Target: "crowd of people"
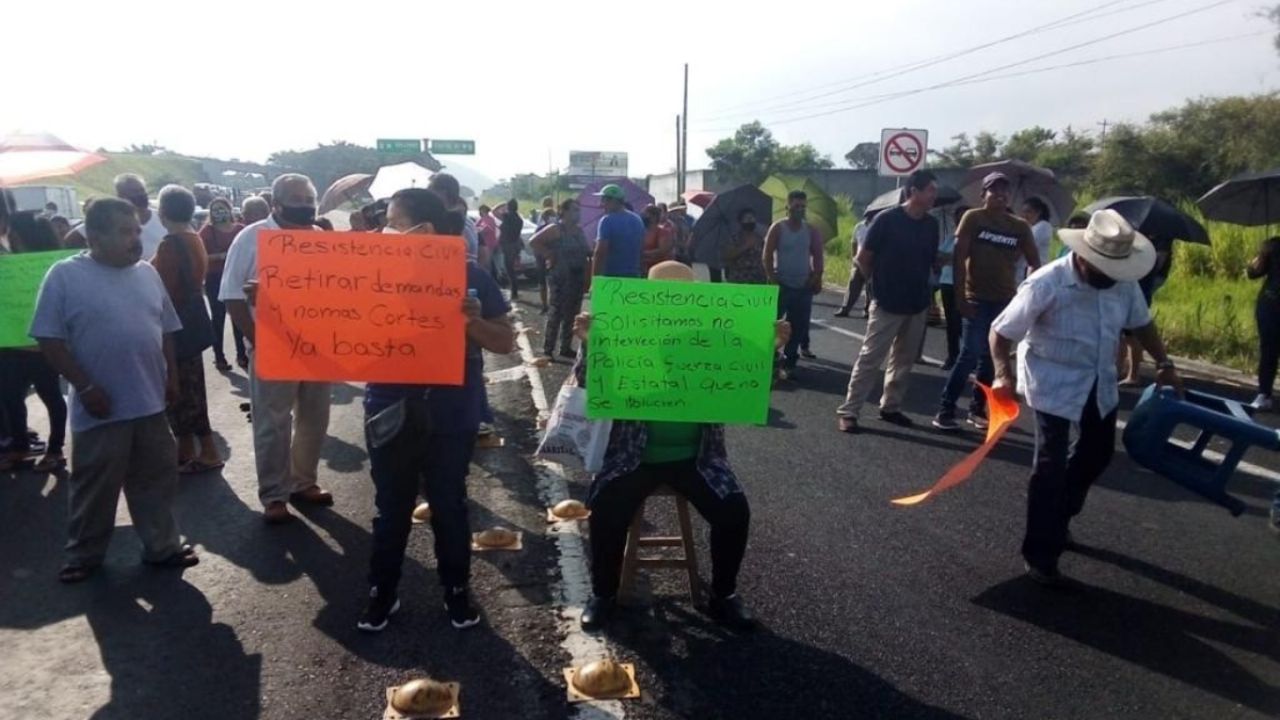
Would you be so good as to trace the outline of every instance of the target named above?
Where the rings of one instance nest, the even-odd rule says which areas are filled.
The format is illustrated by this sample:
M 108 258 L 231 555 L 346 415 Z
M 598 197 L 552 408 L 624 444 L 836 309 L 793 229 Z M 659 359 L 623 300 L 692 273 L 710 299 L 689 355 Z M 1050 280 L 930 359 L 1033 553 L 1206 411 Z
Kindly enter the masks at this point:
M 50 217 L 4 211 L 0 217 L 5 252 L 85 248 L 50 268 L 38 294 L 29 347 L 0 351 L 0 404 L 7 470 L 42 450 L 36 471 L 63 468 L 67 418 L 71 431 L 68 537 L 61 580 L 81 582 L 101 567 L 123 491 L 149 564 L 187 568 L 200 560 L 175 527 L 173 505 L 179 477 L 223 468 L 210 423 L 204 366 L 210 350 L 216 372 L 232 372 L 224 344 L 228 316 L 237 365 L 249 375 L 255 468 L 264 521 L 274 525 L 293 521 L 291 505 L 333 505 L 334 496 L 320 485 L 319 462 L 330 419 L 332 387 L 326 382 L 268 380 L 257 375 L 254 359 L 258 235 L 266 229 L 332 229 L 317 217 L 317 189 L 305 175 L 286 174 L 238 208 L 222 197 L 210 202 L 205 224 L 195 229 L 196 197 L 179 185 L 162 188 L 154 208 L 144 179 L 126 174 L 115 181 L 116 197 L 89 202 L 83 224 L 59 233 Z M 1029 577 L 1048 586 L 1064 583 L 1057 561 L 1070 539 L 1069 525 L 1113 454 L 1120 383 L 1122 347 L 1132 343 L 1153 356 L 1160 384 L 1182 386 L 1148 311 L 1152 291 L 1138 283 L 1162 266 L 1162 250 L 1110 210 L 1058 232 L 1069 253 L 1049 261 L 1049 209 L 1034 198 L 1014 213 L 1010 178 L 995 172 L 982 181 L 982 206 L 955 210 L 955 233 L 944 233 L 934 211 L 938 180 L 922 170 L 906 180 L 903 202 L 859 223 L 852 246 L 854 268 L 839 316 L 850 314 L 865 291 L 868 326 L 837 415 L 837 430 L 854 434 L 881 367 L 889 363 L 878 417 L 896 426 L 916 424 L 901 408 L 936 293 L 941 293 L 947 326 L 947 379 L 932 426 L 943 432 L 960 430 L 956 406 L 972 375 L 1007 400 L 1017 389 L 1035 414 L 1037 451 L 1031 477 L 1023 555 Z M 437 569 L 449 620 L 463 630 L 482 618 L 469 592 L 470 550 L 466 479 L 474 450 L 493 430 L 483 373 L 484 353 L 512 353 L 525 220 L 515 200 L 470 219 L 456 179 L 442 172 L 425 188 L 408 188 L 350 214 L 353 231 L 456 236 L 467 248 L 465 374 L 461 386 L 368 383 L 363 409 L 375 504 L 367 606 L 356 626 L 380 632 L 400 606 L 399 583 L 412 515 L 421 495 L 429 504 Z M 777 379 L 797 381 L 799 359 L 814 357 L 808 342 L 814 296 L 823 289 L 824 239 L 808 219 L 805 192 L 789 193 L 786 216 L 765 228 L 751 210 L 740 211 L 728 242 L 713 253 L 694 242 L 682 205 L 631 209 L 621 188 L 608 184 L 597 194 L 605 210 L 594 244 L 587 242 L 577 201 L 545 202 L 527 220 L 539 226 L 530 243 L 546 316 L 543 354 L 577 359 L 572 373 L 584 387 L 590 314 L 581 312 L 594 278 L 603 276 L 693 282 L 695 261 L 707 265 L 711 281 L 777 285 Z M 602 629 L 613 615 L 627 530 L 637 509 L 658 485 L 666 484 L 687 498 L 711 526 L 711 616 L 731 627 L 748 630 L 755 622 L 735 587 L 750 527 L 750 508 L 730 460 L 723 426 L 704 423 L 617 421 L 588 494 L 593 595 L 580 617 L 584 629 Z M 1280 239 L 1272 239 L 1249 268 L 1250 277 L 1266 278 L 1258 303 L 1258 325 L 1265 325 L 1259 403 L 1270 402 L 1280 345 Z M 27 431 L 26 397 L 32 388 L 49 412 L 47 444 Z M 966 420 L 980 430 L 988 425 L 984 395 L 974 386 Z

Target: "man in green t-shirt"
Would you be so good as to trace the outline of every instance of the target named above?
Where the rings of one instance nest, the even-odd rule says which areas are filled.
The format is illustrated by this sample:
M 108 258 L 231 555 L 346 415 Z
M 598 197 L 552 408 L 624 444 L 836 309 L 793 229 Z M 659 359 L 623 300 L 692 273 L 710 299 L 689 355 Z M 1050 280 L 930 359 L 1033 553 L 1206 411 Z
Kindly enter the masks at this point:
M 1004 173 L 994 172 L 983 178 L 982 190 L 983 207 L 968 211 L 962 218 L 956 232 L 953 278 L 957 290 L 956 309 L 963 318 L 960 356 L 952 368 L 940 400 L 940 409 L 932 423 L 935 428 L 948 432 L 958 431 L 960 426 L 956 419 L 956 403 L 970 375 L 976 368 L 978 381 L 990 385 L 994 372 L 988 341 L 991 324 L 1015 295 L 1018 285 L 1016 270 L 1018 258 L 1025 258 L 1029 271 L 1034 271 L 1041 263 L 1029 224 L 1009 211 L 1013 186 Z M 980 431 L 987 428 L 985 398 L 975 386 L 968 421 Z

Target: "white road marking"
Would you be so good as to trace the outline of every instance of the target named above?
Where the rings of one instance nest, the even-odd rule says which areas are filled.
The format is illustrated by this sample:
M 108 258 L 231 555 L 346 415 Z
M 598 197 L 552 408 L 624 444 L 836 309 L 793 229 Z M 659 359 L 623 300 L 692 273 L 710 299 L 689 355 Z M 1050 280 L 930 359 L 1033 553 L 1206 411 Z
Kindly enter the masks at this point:
M 1237 466 L 1237 470 L 1254 476 L 1260 479 L 1280 484 L 1280 473 L 1270 469 L 1242 460 Z M 810 322 L 837 333 L 861 341 L 865 341 L 865 335 L 840 327 L 830 324 L 826 321 L 815 319 Z M 1206 449 L 1201 456 L 1213 462 L 1221 462 L 1226 456 L 1215 451 Z M 1192 448 L 1193 443 L 1172 438 L 1172 443 L 1186 449 Z M 924 355 L 925 360 L 940 366 L 943 362 L 939 359 Z M 1118 419 L 1117 424 L 1119 430 L 1123 430 L 1126 426 L 1126 422 Z
M 579 622 L 582 609 L 592 595 L 586 545 L 578 520 L 551 524 L 548 531 L 555 537 L 560 575 L 556 608 L 560 629 L 565 638 L 561 646 L 569 655 L 574 667 L 614 655 L 602 636 L 595 636 L 582 631 Z M 521 357 L 526 364 L 524 376 L 528 378 L 533 401 L 541 419 L 549 414 L 549 404 L 541 368 L 532 366 L 535 356 L 526 328 L 518 319 L 515 325 Z M 551 507 L 562 500 L 569 498 L 568 479 L 559 465 L 534 458 L 533 462 L 538 480 L 539 495 L 545 507 Z M 620 720 L 625 717 L 623 703 L 615 700 L 573 704 L 571 716 L 583 720 Z

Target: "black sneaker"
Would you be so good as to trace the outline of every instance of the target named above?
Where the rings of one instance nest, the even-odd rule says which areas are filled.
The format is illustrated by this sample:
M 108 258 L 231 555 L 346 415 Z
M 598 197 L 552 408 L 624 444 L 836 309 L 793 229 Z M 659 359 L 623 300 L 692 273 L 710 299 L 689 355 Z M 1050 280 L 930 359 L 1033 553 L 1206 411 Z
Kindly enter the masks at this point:
M 389 622 L 389 618 L 400 610 L 400 602 L 395 595 L 380 597 L 377 586 L 371 588 L 369 602 L 361 618 L 357 624 L 357 629 L 362 631 L 371 633 L 380 632 L 386 628 Z
M 914 427 L 915 423 L 906 415 L 898 410 L 891 412 L 880 412 L 880 419 L 885 422 L 901 427 L 906 428 Z
M 985 413 L 971 411 L 966 421 L 976 429 L 985 431 L 989 426 L 989 421 Z
M 1069 587 L 1070 581 L 1056 568 L 1037 567 L 1029 562 L 1024 562 L 1027 577 L 1034 582 L 1045 587 L 1056 589 L 1063 589 Z
M 943 410 L 936 415 L 932 422 L 932 426 L 937 429 L 946 432 L 957 432 L 962 428 L 956 420 L 954 411 Z
M 818 356 L 808 348 L 802 348 L 800 351 L 800 356 L 806 359 L 810 360 L 817 359 Z
M 571 348 L 562 348 L 559 353 L 562 358 L 569 359 L 576 359 L 577 355 L 577 352 Z
M 480 623 L 481 619 L 480 613 L 471 603 L 468 590 L 464 587 L 446 588 L 445 593 L 445 605 L 450 621 L 454 628 L 460 630 L 472 627 Z
M 758 623 L 745 606 L 740 597 L 736 593 L 725 598 L 711 598 L 708 607 L 708 613 L 717 623 L 738 631 L 745 632 L 754 630 L 758 627 Z
M 613 615 L 616 605 L 615 597 L 606 598 L 593 595 L 584 608 L 580 617 L 580 624 L 582 629 L 587 632 L 597 632 L 607 626 Z

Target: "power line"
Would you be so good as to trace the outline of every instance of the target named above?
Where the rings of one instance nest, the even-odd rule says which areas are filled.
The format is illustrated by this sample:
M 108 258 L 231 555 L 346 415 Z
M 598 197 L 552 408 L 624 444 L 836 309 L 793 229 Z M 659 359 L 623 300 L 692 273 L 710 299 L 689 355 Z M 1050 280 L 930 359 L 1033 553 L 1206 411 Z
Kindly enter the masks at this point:
M 710 122 L 788 107 L 788 105 L 775 105 L 746 112 L 729 112 L 738 108 L 752 107 L 799 95 L 806 95 L 835 85 L 839 88 L 793 101 L 801 104 L 880 82 L 1029 36 L 1036 33 L 1059 29 L 1083 22 L 1096 20 L 1112 15 L 1131 11 L 1169 0 L 1147 0 L 1131 7 L 1124 7 L 1098 14 L 1094 14 L 1113 6 L 1126 4 L 1134 0 L 1113 0 L 1077 13 L 994 40 L 920 61 L 913 62 L 807 89 L 787 93 L 730 107 L 705 119 Z
M 874 96 L 844 100 L 814 107 L 830 107 L 834 109 L 770 121 L 766 124 L 774 126 L 827 116 L 865 107 L 889 100 L 915 95 L 930 91 L 968 84 L 972 81 L 994 73 L 1028 64 L 1051 57 L 1174 21 L 1230 3 L 1235 0 L 1218 0 L 1211 3 L 1180 13 L 1062 48 L 1039 54 L 1035 56 L 984 70 L 979 72 L 927 86 Z

